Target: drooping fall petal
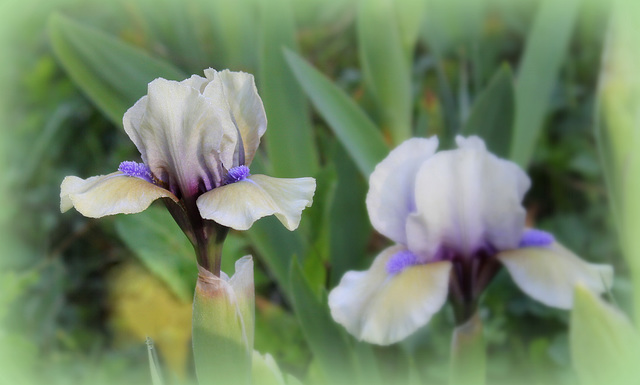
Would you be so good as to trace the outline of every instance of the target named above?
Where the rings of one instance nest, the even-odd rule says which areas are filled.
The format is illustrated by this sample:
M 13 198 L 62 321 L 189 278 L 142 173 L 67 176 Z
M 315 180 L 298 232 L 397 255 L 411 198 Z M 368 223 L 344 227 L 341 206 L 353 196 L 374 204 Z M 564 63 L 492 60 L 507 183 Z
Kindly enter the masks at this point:
M 426 324 L 436 312 L 440 310 L 446 301 L 451 263 L 447 261 L 411 266 L 396 274 L 388 274 L 386 265 L 390 258 L 398 252 L 405 249 L 401 246 L 397 245 L 386 249 L 377 257 L 368 271 L 349 271 L 342 278 L 338 286 L 329 293 L 329 301 L 332 317 L 358 339 L 382 345 L 387 345 L 400 341 Z
M 176 202 L 178 201 L 174 194 L 167 190 L 142 179 L 125 175 L 121 172 L 117 172 L 106 175 L 91 177 L 85 180 L 74 176 L 65 177 L 62 183 L 60 196 L 61 200 L 60 208 L 62 213 L 73 207 L 84 216 L 94 218 L 117 214 L 130 214 L 144 211 L 154 201 L 160 198 L 169 198 Z
M 212 220 L 220 224 L 238 230 L 246 230 L 259 218 L 270 215 L 275 215 L 288 230 L 294 230 L 298 227 L 301 217 L 301 213 L 304 208 L 311 206 L 316 185 L 314 178 L 275 178 L 263 175 L 253 175 L 246 179 L 217 188 L 206 193 L 198 198 L 197 205 L 203 218 Z
M 507 269 L 516 284 L 529 296 L 549 306 L 565 309 L 570 309 L 573 304 L 573 297 L 576 284 L 580 284 L 597 294 L 601 294 L 611 287 L 613 279 L 613 268 L 609 265 L 593 264 L 586 262 L 558 243 L 555 243 L 548 247 L 528 248 L 506 251 L 498 254 L 497 257 Z

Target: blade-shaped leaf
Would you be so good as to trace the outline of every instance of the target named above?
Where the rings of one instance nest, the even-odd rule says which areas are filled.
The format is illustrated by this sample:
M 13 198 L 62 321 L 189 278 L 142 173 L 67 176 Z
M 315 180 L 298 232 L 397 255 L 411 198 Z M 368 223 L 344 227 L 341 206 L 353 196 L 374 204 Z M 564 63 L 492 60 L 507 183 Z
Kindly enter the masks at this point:
M 633 281 L 636 325 L 640 327 L 640 238 L 636 235 L 640 224 L 640 180 L 637 176 L 640 172 L 640 126 L 637 113 L 640 109 L 640 73 L 637 68 L 640 61 L 640 36 L 637 32 L 637 21 L 640 16 L 640 4 L 636 2 L 619 2 L 614 9 L 613 17 L 610 23 L 611 28 L 604 55 L 597 102 L 596 136 L 609 192 L 608 198 L 611 203 L 616 224 L 619 231 L 623 254 L 628 264 Z
M 360 62 L 368 85 L 376 97 L 385 118 L 385 123 L 396 145 L 407 139 L 411 136 L 411 126 L 412 98 L 410 64 L 403 49 L 403 41 L 397 21 L 395 5 L 392 0 L 361 0 L 358 4 L 358 9 L 356 19 L 358 37 Z
M 379 162 L 388 154 L 389 150 L 379 130 L 359 106 L 340 89 L 322 74 L 295 53 L 287 50 L 285 56 L 296 77 L 315 107 L 328 124 L 357 165 L 363 176 L 367 178 Z
M 516 94 L 516 110 L 514 131 L 512 141 L 510 158 L 520 165 L 526 167 L 530 160 L 545 118 L 549 106 L 551 94 L 559 72 L 561 64 L 566 54 L 578 8 L 579 0 L 568 0 L 564 1 L 546 0 L 541 3 L 533 25 L 528 37 L 526 47 L 518 71 L 515 90 Z
M 69 75 L 109 119 L 117 125 L 121 125 L 124 112 L 146 93 L 147 85 L 150 81 L 158 77 L 175 80 L 186 78 L 183 73 L 166 62 L 153 58 L 140 50 L 96 29 L 86 26 L 56 13 L 49 19 L 49 33 L 54 52 Z
M 484 139 L 490 151 L 501 157 L 508 157 L 510 147 L 513 128 L 514 104 L 513 79 L 511 71 L 508 65 L 503 65 L 492 78 L 489 84 L 476 99 L 474 103 L 469 117 L 464 127 L 463 131 L 464 135 L 478 135 Z
M 318 156 L 313 137 L 309 111 L 301 89 L 286 64 L 282 51 L 282 47 L 295 48 L 295 27 L 291 7 L 287 0 L 262 0 L 261 5 L 261 42 L 259 81 L 261 95 L 269 123 L 269 128 L 266 133 L 268 153 L 275 177 L 301 177 L 314 175 L 318 168 Z
M 152 206 L 145 211 L 135 215 L 120 215 L 115 218 L 116 231 L 120 237 L 150 271 L 163 280 L 180 299 L 187 302 L 192 300 L 195 286 L 195 279 L 198 273 L 193 247 L 166 209 Z
M 152 383 L 152 385 L 163 385 L 164 383 L 162 376 L 158 358 L 156 349 L 153 342 L 151 338 L 147 337 L 146 343 L 147 345 L 148 355 L 150 368 Z
M 570 339 L 570 345 L 574 367 L 583 385 L 608 384 L 632 384 L 640 377 L 640 368 L 637 361 L 640 356 L 640 336 L 623 313 L 605 303 L 584 287 L 577 287 L 575 291 L 575 299 L 574 306 L 571 316 Z
M 293 306 L 307 341 L 328 383 L 343 384 L 353 383 L 354 375 L 354 358 L 352 350 L 344 335 L 330 316 L 327 300 L 327 295 L 323 292 L 320 298 L 316 296 L 305 278 L 302 268 L 295 259 L 292 264 L 290 277 L 291 283 Z

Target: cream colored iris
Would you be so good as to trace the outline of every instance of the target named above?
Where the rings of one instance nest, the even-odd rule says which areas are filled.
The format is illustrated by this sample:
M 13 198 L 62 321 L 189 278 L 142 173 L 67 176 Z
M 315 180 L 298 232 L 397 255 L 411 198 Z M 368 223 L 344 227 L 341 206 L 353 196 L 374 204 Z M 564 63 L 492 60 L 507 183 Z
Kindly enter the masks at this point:
M 149 84 L 147 94 L 125 113 L 123 120 L 125 130 L 140 152 L 143 161 L 155 178 L 155 183 L 119 172 L 83 179 L 73 176 L 66 177 L 61 184 L 61 212 L 74 207 L 83 215 L 94 218 L 121 213 L 135 213 L 143 211 L 156 199 L 164 198 L 182 205 L 188 211 L 197 209 L 201 217 L 238 230 L 246 230 L 259 218 L 275 214 L 288 230 L 294 230 L 300 222 L 302 209 L 311 205 L 316 181 L 312 178 L 283 179 L 260 175 L 252 175 L 235 183 L 225 184 L 225 177 L 232 168 L 251 164 L 267 124 L 264 108 L 256 89 L 252 74 L 206 69 L 204 78 L 196 75 L 181 82 L 171 81 L 159 78 Z
M 610 266 L 588 264 L 556 242 L 544 247 L 519 247 L 525 231 L 525 211 L 520 202 L 531 184 L 527 175 L 514 163 L 498 158 L 487 151 L 483 141 L 476 137 L 456 138 L 458 149 L 436 153 L 438 142 L 436 137 L 428 139 L 414 138 L 405 142 L 392 151 L 375 169 L 370 178 L 370 187 L 366 202 L 371 222 L 376 230 L 397 243 L 377 255 L 369 271 L 348 271 L 329 295 L 329 304 L 333 318 L 360 340 L 385 345 L 400 341 L 428 323 L 432 316 L 442 308 L 449 294 L 450 280 L 457 273 L 452 268 L 455 263 L 464 263 L 473 258 L 495 258 L 506 268 L 517 285 L 529 296 L 549 306 L 567 309 L 572 307 L 574 286 L 579 282 L 597 293 L 602 293 L 611 285 L 613 272 Z M 397 260 L 411 262 L 397 271 Z M 409 254 L 414 260 L 397 258 Z M 392 272 L 389 263 L 396 263 Z

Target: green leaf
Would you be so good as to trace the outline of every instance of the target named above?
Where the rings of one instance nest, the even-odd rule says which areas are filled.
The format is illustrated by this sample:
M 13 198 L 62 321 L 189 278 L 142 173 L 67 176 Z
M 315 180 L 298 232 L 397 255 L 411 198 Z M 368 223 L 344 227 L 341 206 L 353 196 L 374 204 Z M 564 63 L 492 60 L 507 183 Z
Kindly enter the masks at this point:
M 294 259 L 292 263 L 290 279 L 291 283 L 293 306 L 307 341 L 328 383 L 342 384 L 353 383 L 354 377 L 354 358 L 352 350 L 344 335 L 330 316 L 326 293 L 322 293 L 321 297 L 316 296 L 310 286 L 299 263 Z
M 382 111 L 394 144 L 399 144 L 412 136 L 411 124 L 412 100 L 410 62 L 403 51 L 403 42 L 397 22 L 395 6 L 393 0 L 359 0 L 356 21 L 358 37 L 360 62 L 364 73 L 367 84 L 377 98 L 379 107 Z
M 607 304 L 598 298 L 585 287 L 577 286 L 574 295 L 574 306 L 571 314 L 570 337 L 570 343 L 573 365 L 582 385 L 613 384 L 631 384 L 640 377 L 640 368 L 637 361 L 640 356 L 640 337 L 629 320 L 623 313 Z
M 185 75 L 168 63 L 152 58 L 144 52 L 96 29 L 86 26 L 59 14 L 54 14 L 49 21 L 49 32 L 53 50 L 64 68 L 73 80 L 114 124 L 121 125 L 123 114 L 141 97 L 146 94 L 147 84 L 157 77 L 176 80 L 184 79 Z
M 340 89 L 322 74 L 293 52 L 286 50 L 285 55 L 289 64 L 298 80 L 315 107 L 328 124 L 355 162 L 363 176 L 367 178 L 379 162 L 388 154 L 389 150 L 380 131 L 359 106 Z
M 477 311 L 469 320 L 455 328 L 452 336 L 450 372 L 450 385 L 483 385 L 486 381 L 486 355 L 484 342 L 482 321 Z
M 489 84 L 480 94 L 475 101 L 468 119 L 463 130 L 463 135 L 478 135 L 484 139 L 490 151 L 501 157 L 509 157 L 513 127 L 514 105 L 513 78 L 509 66 L 505 64 L 501 66 L 492 78 Z
M 413 59 L 413 54 L 420 30 L 421 25 L 424 19 L 427 2 L 419 0 L 396 0 L 394 4 L 397 18 L 397 24 L 399 28 L 400 35 L 407 63 L 411 63 Z
M 289 271 L 291 264 L 291 260 L 294 255 L 306 255 L 306 248 L 298 232 L 290 232 L 277 220 L 275 216 L 270 216 L 259 220 L 246 232 L 252 244 L 256 249 L 261 260 L 267 267 L 274 277 L 287 299 L 290 299 L 291 294 L 289 286 Z
M 544 122 L 550 102 L 551 94 L 557 78 L 563 60 L 567 52 L 569 43 L 578 9 L 579 0 L 558 1 L 554 0 L 544 0 L 541 4 L 528 37 L 526 47 L 519 68 L 515 87 L 516 105 L 515 125 L 513 134 L 510 158 L 520 165 L 526 167 L 530 160 Z
M 367 259 L 366 249 L 370 239 L 372 231 L 366 207 L 365 200 L 368 189 L 367 181 L 359 173 L 355 165 L 341 145 L 336 143 L 330 157 L 335 165 L 338 179 L 334 198 L 331 206 L 329 231 L 331 251 L 329 257 L 331 268 L 331 283 L 334 285 L 338 283 L 344 273 L 349 270 L 359 270 L 367 268 L 371 261 Z
M 640 63 L 640 36 L 637 32 L 637 22 L 640 15 L 640 4 L 636 2 L 619 2 L 614 10 L 602 67 L 597 103 L 596 134 L 600 155 L 609 192 L 608 198 L 611 203 L 615 222 L 619 231 L 622 251 L 629 267 L 633 284 L 636 326 L 640 328 L 640 250 L 640 239 L 637 235 L 637 231 L 640 226 L 640 179 L 636 176 L 640 175 L 640 125 L 637 118 L 640 107 L 640 74 L 633 63 Z
M 148 355 L 150 368 L 152 383 L 152 385 L 163 385 L 164 383 L 161 372 L 158 358 L 156 349 L 153 342 L 151 338 L 147 337 L 146 343 L 147 345 Z
M 318 156 L 314 141 L 309 111 L 301 89 L 286 64 L 282 50 L 284 46 L 295 50 L 295 29 L 291 7 L 287 0 L 260 0 L 262 25 L 260 45 L 261 49 L 260 55 L 259 88 L 269 123 L 266 138 L 267 150 L 274 174 L 280 177 L 300 177 L 314 175 L 318 168 Z
M 193 292 L 198 271 L 193 248 L 190 242 L 165 208 L 152 206 L 143 212 L 135 215 L 120 215 L 115 218 L 116 231 L 125 244 L 129 247 L 148 269 L 165 282 L 178 298 L 189 303 L 193 297 Z

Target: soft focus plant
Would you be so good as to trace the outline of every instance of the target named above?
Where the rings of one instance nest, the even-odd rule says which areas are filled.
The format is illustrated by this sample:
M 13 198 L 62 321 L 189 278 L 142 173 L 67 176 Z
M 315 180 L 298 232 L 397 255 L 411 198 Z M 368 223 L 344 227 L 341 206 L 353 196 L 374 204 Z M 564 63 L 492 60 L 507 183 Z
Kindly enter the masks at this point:
M 572 315 L 536 303 L 515 287 L 507 269 L 498 272 L 478 302 L 476 322 L 457 327 L 452 345 L 451 326 L 456 323 L 454 308 L 446 305 L 421 328 L 398 343 L 379 347 L 360 342 L 332 319 L 327 294 L 348 271 L 368 269 L 380 251 L 392 246 L 392 240 L 372 228 L 365 201 L 371 173 L 384 158 L 407 138 L 438 136 L 440 153 L 454 149 L 456 135 L 482 137 L 489 153 L 518 164 L 533 182 L 521 205 L 527 212 L 525 226 L 543 230 L 591 263 L 614 265 L 617 277 L 605 299 L 618 304 L 615 312 L 630 313 L 634 281 L 630 279 L 631 253 L 621 260 L 605 204 L 615 193 L 604 192 L 603 178 L 613 181 L 625 159 L 600 168 L 596 146 L 608 148 L 593 137 L 593 113 L 599 62 L 606 29 L 616 2 L 531 0 L 518 2 L 497 0 L 361 1 L 323 0 L 289 1 L 147 0 L 104 2 L 61 0 L 34 5 L 30 0 L 8 0 L 2 5 L 0 43 L 7 54 L 2 75 L 6 116 L 6 151 L 7 205 L 0 218 L 8 224 L 4 245 L 15 243 L 2 262 L 0 293 L 9 300 L 0 329 L 0 350 L 9 350 L 0 361 L 0 382 L 21 383 L 21 375 L 50 383 L 150 383 L 147 350 L 140 326 L 151 319 L 149 330 L 159 354 L 153 363 L 168 384 L 195 381 L 191 356 L 176 359 L 178 350 L 160 337 L 176 326 L 164 313 L 191 308 L 198 270 L 191 243 L 159 202 L 140 213 L 93 220 L 79 215 L 59 215 L 59 183 L 65 175 L 95 175 L 118 169 L 123 160 L 142 161 L 122 128 L 122 117 L 147 91 L 148 84 L 158 77 L 179 82 L 209 67 L 254 73 L 269 124 L 249 172 L 284 178 L 314 176 L 318 182 L 313 207 L 306 209 L 298 231 L 289 232 L 271 215 L 256 221 L 248 231 L 227 231 L 220 271 L 232 273 L 236 260 L 247 254 L 254 256 L 255 332 L 253 353 L 253 382 L 320 383 L 458 383 L 484 367 L 489 384 L 536 383 L 575 384 L 583 378 L 575 349 L 615 336 L 606 326 L 595 300 Z M 136 302 L 149 293 L 118 285 L 121 271 L 128 271 L 127 280 L 140 285 L 154 277 L 154 302 L 136 308 Z M 622 39 L 619 63 L 629 71 L 621 79 L 632 79 L 636 62 Z M 183 382 L 177 375 L 174 360 L 188 363 Z M 131 323 L 121 310 L 135 308 L 141 315 Z M 596 371 L 593 355 L 582 362 Z M 567 328 L 582 321 L 580 334 Z M 633 149 L 635 140 L 615 141 Z M 633 19 L 634 11 L 628 8 L 621 12 Z M 629 204 L 617 212 L 633 212 Z M 612 100 L 611 106 L 631 106 Z M 609 95 L 625 96 L 613 88 Z M 612 122 L 619 114 L 611 107 Z

